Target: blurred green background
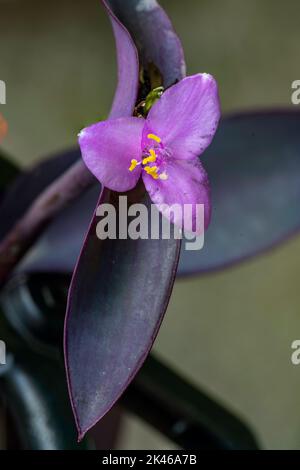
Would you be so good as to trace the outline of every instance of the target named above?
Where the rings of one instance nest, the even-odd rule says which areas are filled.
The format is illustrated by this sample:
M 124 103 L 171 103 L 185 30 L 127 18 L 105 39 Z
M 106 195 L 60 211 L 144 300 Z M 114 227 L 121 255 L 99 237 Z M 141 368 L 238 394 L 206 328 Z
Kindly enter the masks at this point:
M 296 238 L 266 254 L 232 269 L 202 277 L 177 281 L 167 314 L 154 349 L 170 364 L 244 418 L 254 430 L 265 448 L 300 448 L 300 366 L 291 365 L 291 341 L 300 338 L 300 295 L 299 291 L 300 265 L 300 239 Z M 76 135 L 80 128 L 97 120 L 108 113 L 116 82 L 116 71 L 114 43 L 109 22 L 98 0 L 53 0 L 49 2 L 34 0 L 0 0 L 0 78 L 7 83 L 7 104 L 0 107 L 9 124 L 9 134 L 2 146 L 22 165 L 26 166 L 49 154 L 76 144 Z M 166 8 L 183 42 L 189 73 L 208 72 L 214 75 L 219 83 L 223 112 L 268 107 L 291 106 L 291 82 L 300 78 L 299 61 L 299 26 L 300 4 L 297 0 L 287 0 L 283 3 L 269 0 L 164 0 L 160 3 Z M 127 416 L 119 448 L 171 448 L 171 444 L 136 419 Z

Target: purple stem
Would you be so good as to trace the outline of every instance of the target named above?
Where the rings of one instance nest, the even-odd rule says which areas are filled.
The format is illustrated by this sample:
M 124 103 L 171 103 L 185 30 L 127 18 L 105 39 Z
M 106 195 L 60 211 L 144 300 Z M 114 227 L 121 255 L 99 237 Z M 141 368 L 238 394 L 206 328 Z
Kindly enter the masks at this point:
M 81 159 L 55 181 L 50 186 L 44 190 L 18 222 L 13 227 L 5 238 L 0 242 L 0 286 L 4 283 L 19 261 L 33 244 L 44 229 L 54 216 L 67 206 L 78 197 L 93 184 L 95 183 L 95 178 L 87 169 Z

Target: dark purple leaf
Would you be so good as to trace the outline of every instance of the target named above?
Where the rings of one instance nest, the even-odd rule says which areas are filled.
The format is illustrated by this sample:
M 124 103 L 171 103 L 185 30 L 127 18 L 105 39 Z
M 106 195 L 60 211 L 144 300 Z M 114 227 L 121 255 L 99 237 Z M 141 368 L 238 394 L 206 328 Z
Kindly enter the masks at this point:
M 165 312 L 174 282 L 179 254 L 180 244 L 179 240 L 110 240 L 100 241 L 96 236 L 97 218 L 94 216 L 75 271 L 70 289 L 65 332 L 65 353 L 70 395 L 80 438 L 110 409 L 136 374 L 146 357 L 153 343 Z M 183 77 L 178 71 L 182 65 L 182 57 L 180 53 L 180 64 L 167 48 L 160 49 L 160 64 L 167 64 L 168 80 L 173 82 Z M 138 12 L 136 2 L 119 3 L 111 0 L 109 4 L 119 17 L 126 9 L 126 18 L 134 17 L 137 24 L 145 21 L 144 11 Z M 138 43 L 142 55 L 158 47 L 156 30 L 152 29 L 152 38 L 147 37 L 147 43 L 143 43 L 142 37 Z M 156 17 L 156 26 L 167 39 L 171 29 L 166 29 L 166 17 L 160 8 Z M 132 109 L 128 102 L 127 92 L 124 91 L 125 106 L 122 101 L 113 107 L 113 117 L 119 109 L 124 115 L 131 115 Z M 138 80 L 138 72 L 130 67 L 127 77 L 121 77 L 129 88 Z M 104 189 L 99 203 L 110 201 L 117 204 L 118 195 Z M 131 194 L 135 203 L 140 200 L 134 190 Z M 115 34 L 121 24 L 115 23 Z M 132 54 L 129 43 L 127 55 Z M 149 204 L 149 199 L 145 196 L 145 203 Z
M 65 152 L 54 157 L 47 159 L 24 172 L 18 176 L 7 191 L 0 205 L 0 216 L 1 220 L 0 229 L 0 239 L 11 229 L 14 224 L 24 213 L 42 191 L 73 164 L 79 157 L 79 152 L 75 150 L 71 151 Z
M 66 356 L 69 375 L 70 389 L 74 412 L 80 437 L 109 410 L 130 382 L 145 359 L 154 341 L 168 303 L 175 275 L 180 245 L 172 240 L 108 240 L 100 242 L 96 237 L 95 218 L 73 280 L 68 309 L 66 336 Z M 115 194 L 104 190 L 104 202 L 115 200 Z M 145 203 L 149 203 L 148 197 Z
M 11 186 L 0 206 L 0 215 L 1 219 L 0 234 L 0 239 L 10 230 L 18 218 L 22 216 L 41 192 L 70 167 L 80 156 L 80 151 L 74 150 L 58 155 L 54 158 L 47 159 L 21 174 Z M 117 46 L 118 72 L 118 83 L 110 115 L 113 119 L 127 114 L 131 115 L 134 108 L 138 86 L 138 78 L 139 68 L 136 48 L 129 34 L 114 15 L 105 1 L 102 1 L 109 12 Z M 95 193 L 99 198 L 100 187 L 97 182 L 94 189 L 93 187 L 89 194 L 93 194 L 88 201 L 95 207 L 96 202 Z M 50 256 L 51 263 L 51 255 L 48 244 L 46 253 L 38 242 L 37 246 L 33 247 L 33 251 L 37 250 L 41 258 Z M 76 252 L 72 252 L 73 259 L 75 260 L 79 252 L 80 241 L 83 241 L 83 233 L 77 240 L 77 247 Z M 85 216 L 83 220 L 87 224 L 82 225 L 83 231 L 87 228 L 88 220 Z M 86 195 L 83 195 L 83 202 L 79 202 L 79 210 L 86 199 Z M 84 215 L 91 217 L 93 210 L 91 209 Z M 58 224 L 60 228 L 60 218 L 58 216 Z M 49 236 L 51 239 L 52 233 L 51 227 Z M 74 212 L 71 207 L 70 213 Z M 136 77 L 135 81 L 131 77 Z M 61 233 L 59 228 L 57 233 Z M 43 268 L 43 262 L 40 267 Z
M 71 274 L 74 269 L 82 246 L 85 239 L 86 229 L 88 227 L 95 210 L 95 206 L 99 198 L 99 184 L 96 184 L 87 191 L 70 206 L 59 214 L 50 224 L 47 229 L 36 244 L 31 249 L 17 267 L 17 271 L 22 272 L 54 272 L 58 273 Z M 78 157 L 80 155 L 79 151 L 75 151 Z
M 185 73 L 185 61 L 181 43 L 168 17 L 156 0 L 122 0 L 106 0 L 114 12 L 127 28 L 131 34 L 139 48 L 141 63 L 146 71 L 152 63 L 158 68 L 163 78 L 163 83 L 165 87 L 169 87 L 177 81 L 181 80 Z
M 20 171 L 14 162 L 12 161 L 5 155 L 0 151 L 0 205 L 4 197 L 5 192 L 15 178 L 19 175 Z
M 213 210 L 211 224 L 207 232 L 204 247 L 201 251 L 182 251 L 179 267 L 180 275 L 196 274 L 225 267 L 271 248 L 299 231 L 300 227 L 300 213 L 299 209 L 300 193 L 300 113 L 296 111 L 267 111 L 241 114 L 224 119 L 212 144 L 203 156 L 203 162 L 210 178 Z
M 203 156 L 203 162 L 208 172 L 212 188 L 213 214 L 211 224 L 206 234 L 204 248 L 200 252 L 182 250 L 178 271 L 179 276 L 219 269 L 248 258 L 273 247 L 299 231 L 300 225 L 300 214 L 298 208 L 300 189 L 300 112 L 267 111 L 241 114 L 237 116 L 224 118 L 211 146 Z M 27 259 L 23 269 L 42 271 L 49 267 L 52 271 L 72 272 L 84 236 L 85 224 L 88 218 L 85 213 L 90 214 L 94 207 L 95 195 L 92 190 L 86 195 L 83 203 L 79 202 L 66 211 L 52 225 L 50 229 Z M 66 247 L 64 239 L 64 221 L 67 232 L 72 234 Z M 49 253 L 49 246 L 56 246 L 53 254 Z
M 70 272 L 72 272 L 92 216 L 99 196 L 100 186 L 98 182 L 70 207 L 64 211 L 54 220 L 18 266 L 18 271 L 57 271 L 66 272 L 64 260 L 68 260 L 68 265 L 73 260 Z M 4 235 L 12 226 L 15 221 L 20 217 L 42 191 L 46 187 L 81 157 L 79 150 L 75 150 L 52 159 L 46 160 L 21 176 L 9 192 L 0 212 L 5 221 L 0 230 L 0 237 Z M 108 12 L 112 25 L 116 42 L 118 66 L 118 83 L 110 115 L 111 119 L 127 115 L 131 115 L 135 105 L 138 88 L 138 80 L 139 68 L 137 51 L 130 35 L 115 16 L 105 1 L 103 2 Z M 65 233 L 73 233 L 66 245 L 65 238 Z M 17 203 L 20 194 L 24 194 L 21 204 Z
M 133 112 L 136 100 L 138 89 L 138 80 L 139 68 L 138 53 L 134 43 L 131 37 L 113 11 L 108 0 L 102 0 L 109 14 L 115 38 L 117 55 L 118 69 L 118 82 L 110 115 L 110 119 L 131 115 Z

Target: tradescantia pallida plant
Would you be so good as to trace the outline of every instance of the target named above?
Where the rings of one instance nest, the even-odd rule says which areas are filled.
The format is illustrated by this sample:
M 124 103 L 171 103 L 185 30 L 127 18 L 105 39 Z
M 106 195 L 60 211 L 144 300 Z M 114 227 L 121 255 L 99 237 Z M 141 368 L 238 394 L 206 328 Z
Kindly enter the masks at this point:
M 25 253 L 30 251 L 18 266 L 19 271 L 50 271 L 71 273 L 77 260 L 69 296 L 65 333 L 65 356 L 70 395 L 80 438 L 108 411 L 132 379 L 150 350 L 165 312 L 175 277 L 180 250 L 179 240 L 97 240 L 96 233 L 97 216 L 93 215 L 96 204 L 109 202 L 117 208 L 118 191 L 128 191 L 129 201 L 150 204 L 150 198 L 158 186 L 161 197 L 173 193 L 165 190 L 172 181 L 174 160 L 166 162 L 165 153 L 175 155 L 177 149 L 182 150 L 174 170 L 191 165 L 193 185 L 187 183 L 182 170 L 175 186 L 188 188 L 187 195 L 205 203 L 208 222 L 212 208 L 212 216 L 203 250 L 193 253 L 182 250 L 178 270 L 179 275 L 198 274 L 227 266 L 270 248 L 300 229 L 298 203 L 300 194 L 299 141 L 300 132 L 299 113 L 282 111 L 247 113 L 224 118 L 211 145 L 205 150 L 213 137 L 218 120 L 219 112 L 215 82 L 211 78 L 206 82 L 214 85 L 214 91 L 206 94 L 199 89 L 189 108 L 196 108 L 195 103 L 206 97 L 211 106 L 202 113 L 203 105 L 191 125 L 189 113 L 181 113 L 189 124 L 182 135 L 178 129 L 174 139 L 170 139 L 165 127 L 168 117 L 175 117 L 177 99 L 192 97 L 191 92 L 176 97 L 176 91 L 193 79 L 201 89 L 204 75 L 186 79 L 182 47 L 165 13 L 154 0 L 111 0 L 103 2 L 110 17 L 116 40 L 119 71 L 118 85 L 108 122 L 87 129 L 79 138 L 84 160 L 96 177 L 88 171 L 79 151 L 75 150 L 44 162 L 17 181 L 11 188 L 1 206 L 3 224 L 0 228 L 0 280 L 4 281 Z M 155 103 L 151 103 L 143 118 L 138 118 L 139 106 L 153 89 L 159 88 L 166 90 Z M 116 150 L 109 161 L 101 144 L 107 137 L 102 132 L 109 128 L 110 145 Z M 196 133 L 204 128 L 202 118 L 209 127 L 199 145 L 192 135 L 194 121 Z M 130 123 L 120 142 L 116 131 L 110 132 L 117 123 Z M 141 174 L 147 190 L 135 185 Z M 212 190 L 209 194 L 204 166 L 209 176 Z M 15 200 L 20 190 L 24 196 L 16 207 Z M 130 140 L 130 155 L 121 151 Z M 129 180 L 127 187 L 120 187 L 120 175 L 122 182 Z M 104 186 L 99 197 L 99 178 Z M 66 244 L 65 232 L 73 234 Z M 204 151 L 200 164 L 195 157 Z M 191 157 L 180 161 L 186 151 Z M 139 128 L 132 139 L 134 126 Z M 107 173 L 111 163 L 112 175 Z M 167 97 L 174 94 L 170 103 Z
M 80 159 L 58 178 L 58 167 L 55 168 L 53 181 L 45 190 L 42 184 L 27 195 L 19 222 L 15 223 L 16 215 L 7 222 L 0 245 L 0 282 L 4 282 L 17 263 L 36 240 L 52 217 L 95 183 L 92 172 L 103 185 L 97 206 L 109 202 L 117 207 L 118 193 L 127 191 L 130 203 L 143 201 L 146 206 L 150 205 L 150 197 L 162 212 L 162 203 L 197 204 L 204 204 L 205 226 L 209 223 L 210 209 L 208 177 L 198 158 L 210 143 L 216 131 L 220 115 L 220 109 L 216 81 L 205 73 L 184 79 L 185 67 L 181 45 L 168 18 L 156 1 L 131 0 L 126 2 L 112 1 L 102 1 L 110 17 L 116 41 L 119 72 L 117 89 L 108 121 L 91 126 L 80 133 L 79 141 L 85 166 Z M 65 327 L 65 359 L 70 396 L 80 439 L 113 405 L 138 371 L 153 344 L 168 303 L 175 277 L 178 262 L 180 243 L 178 239 L 114 239 L 98 240 L 96 236 L 96 217 L 94 213 L 75 269 L 70 288 Z M 188 225 L 194 226 L 195 210 Z M 4 210 L 10 206 L 10 198 L 8 194 Z M 138 113 L 141 101 L 144 117 Z M 182 225 L 181 220 L 171 219 L 175 224 Z M 176 189 L 182 185 L 182 193 Z
M 183 77 L 184 64 L 180 43 L 163 11 L 155 2 L 132 1 L 127 3 L 109 2 L 111 16 L 118 47 L 124 47 L 118 44 L 120 25 L 113 14 L 123 11 L 130 17 L 136 15 L 137 37 L 132 33 L 138 45 L 144 80 L 142 92 L 147 94 L 145 105 L 150 102 L 153 85 L 150 80 L 159 81 L 167 90 L 154 99 L 145 116 L 131 117 L 139 97 L 130 91 L 136 90 L 139 69 L 133 43 L 128 34 L 126 50 L 119 52 L 119 61 L 127 60 L 124 76 L 119 75 L 119 80 L 126 81 L 127 89 L 120 96 L 121 112 L 115 102 L 109 120 L 92 125 L 79 133 L 79 143 L 83 158 L 87 166 L 104 187 L 100 196 L 99 204 L 109 201 L 117 206 L 118 193 L 127 191 L 131 202 L 143 201 L 149 207 L 151 198 L 160 211 L 163 204 L 204 204 L 206 226 L 209 222 L 210 210 L 208 179 L 198 157 L 211 142 L 218 125 L 220 109 L 216 82 L 210 75 L 202 74 L 187 78 Z M 153 344 L 168 303 L 174 280 L 178 261 L 180 242 L 174 239 L 106 239 L 99 242 L 95 235 L 96 218 L 94 216 L 74 273 L 70 289 L 65 328 L 65 353 L 69 390 L 80 439 L 113 405 L 138 371 Z M 123 105 L 124 94 L 133 98 L 126 109 Z M 194 226 L 194 210 L 191 214 L 190 225 Z M 159 44 L 155 38 L 157 29 L 161 37 Z M 170 220 L 182 227 L 182 220 Z M 94 275 L 86 276 L 91 269 Z M 150 78 L 155 68 L 155 78 Z

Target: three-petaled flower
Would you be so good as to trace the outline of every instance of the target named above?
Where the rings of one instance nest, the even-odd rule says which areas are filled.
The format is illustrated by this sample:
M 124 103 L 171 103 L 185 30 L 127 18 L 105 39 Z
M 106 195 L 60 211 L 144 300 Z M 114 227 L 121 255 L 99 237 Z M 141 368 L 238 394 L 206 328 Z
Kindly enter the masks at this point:
M 141 176 L 152 201 L 154 202 L 160 211 L 165 212 L 165 206 L 189 204 L 196 207 L 197 204 L 204 204 L 205 226 L 210 222 L 210 193 L 207 175 L 198 158 L 211 142 L 216 131 L 220 116 L 220 108 L 217 85 L 213 77 L 207 74 L 198 74 L 186 78 L 166 90 L 158 101 L 154 103 L 146 119 L 137 117 L 121 118 L 100 122 L 82 130 L 78 137 L 84 163 L 102 184 L 112 190 L 123 192 L 134 188 Z M 178 219 L 172 213 L 172 222 L 180 226 L 184 223 L 180 215 Z M 192 210 L 192 218 L 197 213 Z

